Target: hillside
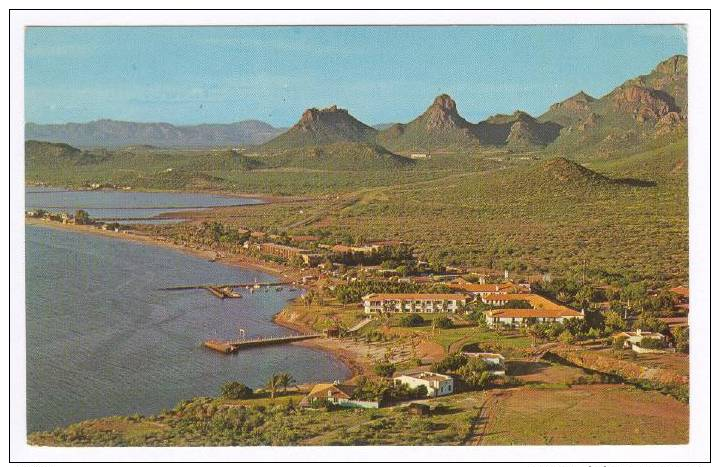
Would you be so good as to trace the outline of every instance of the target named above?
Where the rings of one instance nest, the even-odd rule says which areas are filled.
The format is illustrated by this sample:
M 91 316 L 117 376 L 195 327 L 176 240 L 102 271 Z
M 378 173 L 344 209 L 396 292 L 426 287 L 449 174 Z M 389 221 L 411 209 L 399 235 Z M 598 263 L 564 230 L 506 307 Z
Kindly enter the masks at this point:
M 167 123 L 147 123 L 120 121 L 104 119 L 86 123 L 42 124 L 27 123 L 25 127 L 25 140 L 40 140 L 52 142 L 61 142 L 80 147 L 101 147 L 114 148 L 126 146 L 181 147 L 205 147 L 262 144 L 280 133 L 282 129 L 275 128 L 265 122 L 250 120 L 227 124 L 205 124 L 190 126 L 177 126 Z
M 662 62 L 649 74 L 630 79 L 599 99 L 595 99 L 582 92 L 564 101 L 554 104 L 538 120 L 545 122 L 554 122 L 564 126 L 558 137 L 549 147 L 549 151 L 576 151 L 584 153 L 605 153 L 656 144 L 657 140 L 662 138 L 671 140 L 680 138 L 687 132 L 687 56 L 675 56 Z
M 481 144 L 486 145 L 504 146 L 513 149 L 524 149 L 537 148 L 547 145 L 557 138 L 562 125 L 550 121 L 540 122 L 525 112 L 517 111 L 510 115 L 499 114 L 477 124 L 474 128 L 474 132 Z
M 106 155 L 84 151 L 64 143 L 50 143 L 42 141 L 29 140 L 25 142 L 25 157 L 26 171 L 32 170 L 37 167 L 55 168 L 62 167 L 74 167 L 80 165 L 96 164 L 106 160 Z
M 310 108 L 305 111 L 298 122 L 286 132 L 278 136 L 260 147 L 260 151 L 272 151 L 292 149 L 300 147 L 316 146 L 341 142 L 371 142 L 375 137 L 377 130 L 357 120 L 345 109 L 339 109 L 336 105 L 323 109 Z

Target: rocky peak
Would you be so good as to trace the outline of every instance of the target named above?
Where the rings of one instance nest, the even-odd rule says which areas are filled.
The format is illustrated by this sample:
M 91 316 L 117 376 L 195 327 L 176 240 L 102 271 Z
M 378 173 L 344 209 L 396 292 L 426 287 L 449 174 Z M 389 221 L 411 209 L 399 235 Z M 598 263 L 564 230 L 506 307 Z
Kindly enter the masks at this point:
M 328 123 L 333 123 L 336 121 L 348 118 L 350 113 L 345 109 L 340 109 L 335 105 L 323 109 L 311 108 L 304 111 L 297 125 L 298 128 L 305 129 L 309 129 L 314 127 L 319 124 Z
M 663 74 L 675 75 L 676 74 L 687 74 L 687 56 L 683 55 L 675 55 L 664 61 L 659 63 L 656 68 L 656 72 Z
M 679 111 L 673 98 L 665 92 L 632 84 L 617 89 L 612 96 L 615 109 L 620 111 L 633 113 L 637 121 L 642 122 L 649 120 L 658 120 L 669 113 Z
M 455 101 L 448 94 L 443 94 L 435 98 L 432 104 L 423 115 L 426 120 L 426 125 L 428 130 L 451 127 L 466 127 L 470 124 L 462 118 L 458 113 Z
M 597 100 L 583 91 L 580 92 L 558 103 L 552 105 L 550 109 L 561 109 L 570 111 L 575 112 L 583 111 L 587 110 L 592 103 Z

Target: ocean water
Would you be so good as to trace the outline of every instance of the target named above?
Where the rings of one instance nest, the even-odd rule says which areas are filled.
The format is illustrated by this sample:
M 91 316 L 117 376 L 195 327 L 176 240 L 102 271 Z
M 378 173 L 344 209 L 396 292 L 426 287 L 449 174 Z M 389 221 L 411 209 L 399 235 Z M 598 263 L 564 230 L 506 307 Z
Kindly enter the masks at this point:
M 25 194 L 25 201 L 26 209 L 42 209 L 59 212 L 64 211 L 72 214 L 79 209 L 85 209 L 93 219 L 109 219 L 121 221 L 131 219 L 139 224 L 141 218 L 151 218 L 159 214 L 164 213 L 219 206 L 231 206 L 262 203 L 262 201 L 250 198 L 242 198 L 202 193 L 146 192 L 118 191 L 77 191 L 45 187 L 26 187 Z
M 292 345 L 273 346 L 244 350 L 234 355 L 223 355 L 203 348 L 200 343 L 207 338 L 236 338 L 241 327 L 251 336 L 285 335 L 293 332 L 271 323 L 271 317 L 300 292 L 288 289 L 251 293 L 242 289 L 243 298 L 220 300 L 203 290 L 161 291 L 157 289 L 168 286 L 209 283 L 226 283 L 274 280 L 270 275 L 210 262 L 167 249 L 127 241 L 26 225 L 27 423 L 29 432 L 50 429 L 84 419 L 111 415 L 150 414 L 175 406 L 180 400 L 203 395 L 216 395 L 221 384 L 229 380 L 238 380 L 252 387 L 261 387 L 274 372 L 290 372 L 298 382 L 326 381 L 348 377 L 349 370 L 343 363 L 324 352 Z

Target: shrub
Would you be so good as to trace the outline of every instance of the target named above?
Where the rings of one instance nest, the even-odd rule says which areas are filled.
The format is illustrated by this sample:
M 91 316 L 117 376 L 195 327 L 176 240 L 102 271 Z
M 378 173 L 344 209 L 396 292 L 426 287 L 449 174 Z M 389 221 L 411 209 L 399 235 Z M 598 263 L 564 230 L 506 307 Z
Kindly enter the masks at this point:
M 661 339 L 656 339 L 649 337 L 643 337 L 638 344 L 639 347 L 647 349 L 660 349 L 665 348 L 665 342 Z
M 409 327 L 414 327 L 421 326 L 425 324 L 425 320 L 418 314 L 415 313 L 411 314 L 402 316 L 399 321 L 400 326 Z
M 252 389 L 241 383 L 233 381 L 224 383 L 221 388 L 221 393 L 222 397 L 235 400 L 244 399 L 251 397 L 253 393 Z
M 675 349 L 679 352 L 685 353 L 689 353 L 689 328 L 686 327 L 682 328 L 675 328 L 671 331 L 675 342 Z
M 446 316 L 436 316 L 438 317 L 434 318 L 433 323 L 434 327 L 442 329 L 448 329 L 453 327 L 453 323 L 451 319 Z

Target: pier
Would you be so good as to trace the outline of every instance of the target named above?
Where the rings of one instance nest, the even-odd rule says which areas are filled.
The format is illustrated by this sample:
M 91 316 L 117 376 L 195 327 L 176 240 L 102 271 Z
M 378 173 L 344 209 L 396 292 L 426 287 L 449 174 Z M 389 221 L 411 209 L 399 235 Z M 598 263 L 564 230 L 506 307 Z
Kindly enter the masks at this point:
M 221 289 L 248 288 L 252 288 L 284 286 L 289 286 L 294 284 L 290 282 L 266 282 L 262 283 L 256 282 L 251 282 L 247 283 L 227 284 L 207 284 L 187 285 L 166 287 L 157 289 L 163 291 L 176 291 L 183 290 L 204 289 L 208 289 L 212 288 Z
M 274 337 L 262 337 L 250 339 L 230 340 L 223 341 L 219 340 L 209 340 L 202 342 L 205 347 L 218 352 L 227 354 L 237 352 L 244 348 L 256 347 L 260 346 L 281 344 L 310 339 L 324 336 L 321 334 L 304 334 L 297 335 Z

